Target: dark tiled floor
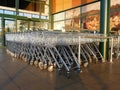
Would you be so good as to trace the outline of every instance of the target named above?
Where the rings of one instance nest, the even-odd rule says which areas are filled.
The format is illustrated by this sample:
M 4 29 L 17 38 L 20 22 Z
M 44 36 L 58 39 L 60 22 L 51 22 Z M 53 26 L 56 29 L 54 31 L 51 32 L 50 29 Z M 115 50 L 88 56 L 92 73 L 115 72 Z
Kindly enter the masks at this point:
M 51 73 L 46 70 L 41 71 L 40 69 L 33 66 L 31 66 L 24 62 L 19 60 L 12 60 L 11 57 L 6 54 L 5 49 L 0 49 L 0 90 L 120 90 L 120 61 L 118 60 L 114 61 L 112 64 L 107 62 L 105 63 L 90 64 L 88 68 L 83 68 L 82 70 L 83 72 L 79 74 L 73 73 L 72 72 L 71 77 L 72 78 L 68 79 L 63 75 L 59 75 L 61 76 L 56 75 L 56 71 L 55 71 Z

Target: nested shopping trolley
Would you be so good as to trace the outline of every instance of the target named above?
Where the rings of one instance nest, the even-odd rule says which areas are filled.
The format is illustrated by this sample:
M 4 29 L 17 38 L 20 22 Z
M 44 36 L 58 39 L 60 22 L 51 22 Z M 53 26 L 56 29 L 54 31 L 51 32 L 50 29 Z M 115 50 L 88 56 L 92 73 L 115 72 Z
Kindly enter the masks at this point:
M 31 65 L 34 65 L 42 70 L 46 69 L 51 72 L 55 69 L 52 68 L 57 67 L 57 72 L 59 75 L 62 71 L 66 71 L 67 78 L 68 77 L 70 77 L 70 72 L 75 71 L 80 72 L 81 70 L 81 66 L 87 67 L 88 63 L 93 61 L 98 62 L 96 61 L 101 61 L 104 59 L 100 52 L 98 48 L 100 42 L 104 42 L 104 35 L 100 34 L 90 34 L 71 32 L 64 32 L 52 31 L 54 32 L 46 31 L 30 31 L 26 32 L 6 33 L 6 41 L 7 51 L 11 56 L 21 60 L 23 60 Z

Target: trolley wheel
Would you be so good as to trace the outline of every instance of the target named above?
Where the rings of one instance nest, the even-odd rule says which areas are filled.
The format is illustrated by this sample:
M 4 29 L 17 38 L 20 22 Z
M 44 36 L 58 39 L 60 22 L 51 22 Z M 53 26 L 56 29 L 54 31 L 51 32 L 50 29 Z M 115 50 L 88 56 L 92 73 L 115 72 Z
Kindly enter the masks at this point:
M 105 62 L 104 58 L 103 60 L 102 58 L 102 62 Z
M 66 75 L 69 80 L 70 77 L 70 72 L 68 71 Z
M 27 62 L 27 58 L 24 58 L 24 62 Z
M 34 60 L 34 64 L 37 68 L 38 67 L 38 63 L 40 63 L 36 60 L 35 62 Z
M 54 68 L 53 70 L 53 66 L 49 66 L 48 69 L 49 72 L 53 72 Z
M 48 66 L 52 65 L 51 64 L 50 60 L 49 62 L 48 60 Z
M 93 62 L 96 63 L 97 63 L 97 59 L 93 56 Z
M 47 69 L 47 64 L 44 64 L 43 67 L 45 69 Z
M 30 65 L 34 65 L 32 64 L 34 63 L 32 59 L 30 62 Z
M 78 73 L 80 73 L 80 68 L 79 68 L 75 71 Z
M 92 63 L 92 59 L 90 57 L 89 62 Z
M 42 71 L 44 69 L 43 62 L 39 62 L 39 67 Z
M 85 69 L 88 65 L 88 62 L 85 62 L 84 65 Z
M 54 68 L 58 67 L 57 66 L 56 63 L 53 64 Z
M 57 69 L 57 75 L 61 75 L 61 69 L 59 69 L 61 68 Z

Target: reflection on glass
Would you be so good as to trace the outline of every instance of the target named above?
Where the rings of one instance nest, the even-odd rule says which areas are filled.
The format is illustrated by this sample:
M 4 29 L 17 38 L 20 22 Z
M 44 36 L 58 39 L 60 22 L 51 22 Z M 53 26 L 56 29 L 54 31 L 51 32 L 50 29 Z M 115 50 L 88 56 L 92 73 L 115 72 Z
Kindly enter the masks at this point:
M 40 28 L 43 29 L 47 29 L 48 27 L 48 22 L 40 22 Z
M 110 30 L 113 30 L 113 31 L 119 30 L 120 29 L 120 11 L 118 11 L 116 12 L 116 11 L 115 12 L 111 12 L 111 15 L 110 15 Z M 116 30 L 115 29 L 116 29 Z
M 54 21 L 64 20 L 65 18 L 65 12 L 63 12 L 61 13 L 55 14 L 54 17 Z
M 5 20 L 5 31 L 8 32 L 15 32 L 16 31 L 15 22 L 14 20 Z
M 66 19 L 74 18 L 73 17 L 73 8 L 72 10 L 66 11 Z
M 33 30 L 38 30 L 39 28 L 39 22 L 32 22 L 31 20 L 30 24 L 30 28 L 31 32 Z
M 35 18 L 39 18 L 39 15 L 35 14 L 33 14 L 32 17 Z
M 111 6 L 116 5 L 114 6 L 119 5 L 120 5 L 120 0 L 111 0 Z
M 47 16 L 41 16 L 41 19 L 47 19 Z
M 95 2 L 97 3 L 93 3 L 82 7 L 82 13 L 88 13 L 88 12 L 91 13 L 96 13 L 99 9 L 100 11 L 100 2 Z M 88 14 L 88 15 L 89 15 L 90 14 Z
M 28 22 L 27 21 L 19 20 L 17 22 L 18 26 L 17 24 L 18 28 L 17 26 L 18 30 L 17 28 L 18 32 L 21 32 L 29 30 L 28 29 Z
M 68 31 L 79 31 L 80 29 L 80 18 L 72 18 L 74 19 L 66 20 L 65 23 L 65 30 Z
M 49 13 L 49 6 L 47 5 L 45 5 L 45 14 L 48 15 Z
M 0 10 L 0 13 L 3 13 L 3 10 Z
M 31 18 L 31 14 L 27 13 L 24 13 L 24 17 L 25 16 L 29 18 Z
M 4 14 L 7 14 L 14 15 L 14 11 L 4 10 Z
M 19 16 L 24 16 L 24 13 L 19 12 Z
M 66 11 L 66 19 L 77 18 L 75 17 L 80 17 L 80 8 L 76 8 L 71 10 Z
M 119 30 L 120 28 L 120 9 L 119 11 L 120 7 L 120 0 L 111 0 L 111 7 L 110 20 L 110 30 L 115 31 Z
M 96 3 L 90 4 L 82 7 L 82 28 L 84 29 L 91 30 L 95 30 L 99 31 L 99 27 L 100 17 L 100 2 L 98 2 Z
M 82 21 L 83 29 L 94 30 L 100 31 L 99 30 L 99 29 L 100 15 L 99 14 L 95 14 L 97 15 L 87 16 L 84 18 L 82 18 Z
M 80 17 L 80 8 L 76 8 L 74 9 L 73 10 L 73 18 Z
M 54 29 L 56 30 L 60 30 L 64 31 L 65 29 L 65 22 L 63 21 L 59 21 L 61 22 L 55 22 L 54 25 Z

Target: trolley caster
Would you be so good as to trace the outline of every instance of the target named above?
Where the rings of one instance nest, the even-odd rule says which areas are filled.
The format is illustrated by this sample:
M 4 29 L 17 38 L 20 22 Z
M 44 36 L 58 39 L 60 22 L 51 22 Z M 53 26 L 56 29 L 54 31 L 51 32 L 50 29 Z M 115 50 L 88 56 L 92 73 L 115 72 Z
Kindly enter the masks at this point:
M 97 63 L 97 60 L 94 56 L 93 58 L 93 62 L 96 63 Z
M 90 57 L 89 62 L 92 63 L 92 59 Z
M 25 61 L 23 62 L 27 62 L 27 58 L 22 59 Z
M 30 63 L 30 65 L 33 65 L 33 60 L 31 60 Z
M 48 63 L 48 66 L 52 65 L 51 64 L 50 60 Z
M 66 75 L 69 80 L 70 77 L 70 71 L 69 73 L 68 71 Z
M 14 61 L 17 59 L 13 58 L 11 59 Z
M 82 65 L 86 68 L 88 66 L 88 62 L 86 62 Z
M 44 64 L 43 68 L 46 69 L 47 69 L 47 64 Z
M 56 63 L 53 64 L 54 68 L 58 67 L 57 66 Z
M 13 57 L 16 58 L 17 56 L 15 53 Z
M 27 58 L 25 58 L 24 62 L 27 62 Z
M 105 61 L 103 58 L 102 60 L 103 64 Z
M 38 65 L 41 70 L 43 70 L 44 69 L 43 62 L 39 62 L 39 64 Z
M 61 75 L 61 69 L 59 69 L 61 68 L 57 69 L 57 75 Z
M 6 50 L 6 51 L 9 55 L 9 50 L 7 49 Z
M 10 56 L 11 54 L 11 57 L 14 57 L 14 53 L 11 52 Z
M 37 68 L 38 66 L 38 61 L 36 61 L 38 60 L 34 61 L 34 64 Z
M 81 73 L 79 72 L 81 71 L 79 67 L 76 71 L 77 73 Z
M 53 70 L 53 66 L 49 66 L 48 69 L 49 72 L 52 72 Z

